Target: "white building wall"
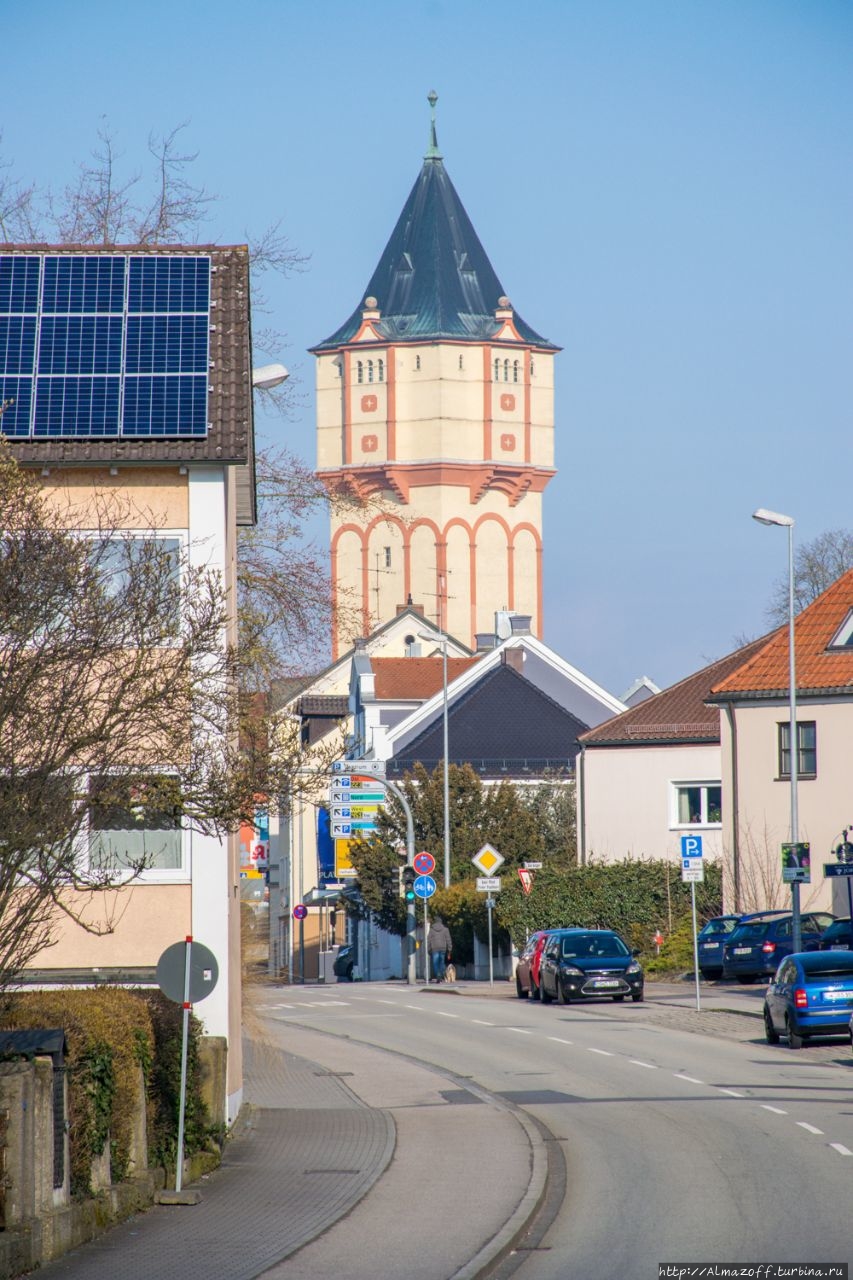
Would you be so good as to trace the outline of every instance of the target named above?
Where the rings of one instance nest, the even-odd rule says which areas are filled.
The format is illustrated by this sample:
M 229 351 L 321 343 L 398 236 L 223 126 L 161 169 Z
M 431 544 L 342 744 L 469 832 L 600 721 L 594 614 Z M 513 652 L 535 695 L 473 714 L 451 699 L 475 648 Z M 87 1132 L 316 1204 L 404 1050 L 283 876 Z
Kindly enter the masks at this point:
M 675 784 L 719 783 L 721 778 L 721 750 L 716 744 L 626 748 L 606 747 L 586 748 L 583 760 L 583 794 L 579 798 L 579 821 L 584 822 L 581 845 L 587 857 L 610 863 L 629 858 L 680 858 L 680 836 L 699 833 L 703 839 L 703 855 L 710 860 L 720 858 L 723 851 L 723 827 L 678 824 L 674 793 Z

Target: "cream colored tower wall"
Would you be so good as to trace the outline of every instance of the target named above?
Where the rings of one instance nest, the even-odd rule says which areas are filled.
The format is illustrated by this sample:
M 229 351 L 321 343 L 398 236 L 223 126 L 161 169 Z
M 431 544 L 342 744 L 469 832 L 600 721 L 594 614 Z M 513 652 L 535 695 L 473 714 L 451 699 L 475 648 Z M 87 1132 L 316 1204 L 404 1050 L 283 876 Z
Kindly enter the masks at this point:
M 472 612 L 471 533 L 464 525 L 451 525 L 446 534 L 446 557 L 447 567 L 446 610 L 445 629 L 455 636 L 466 636 L 476 629 Z
M 413 528 L 410 537 L 410 592 L 414 602 L 423 605 L 426 616 L 433 620 L 438 620 L 438 599 L 436 540 L 435 533 L 429 525 L 422 524 Z M 405 584 L 400 582 L 401 593 L 401 603 L 406 601 Z
M 382 520 L 371 531 L 368 542 L 367 573 L 371 631 L 395 613 L 397 605 L 405 601 L 400 594 L 400 583 L 403 576 L 403 530 L 396 520 Z
M 478 528 L 476 542 L 476 631 L 486 632 L 494 628 L 494 611 L 509 607 L 509 559 L 507 534 L 503 522 L 496 519 L 486 519 Z
M 541 557 L 533 535 L 530 531 L 522 529 L 515 533 L 513 557 L 513 592 L 512 607 L 521 614 L 529 614 L 536 619 L 541 629 L 539 590 L 539 564 Z

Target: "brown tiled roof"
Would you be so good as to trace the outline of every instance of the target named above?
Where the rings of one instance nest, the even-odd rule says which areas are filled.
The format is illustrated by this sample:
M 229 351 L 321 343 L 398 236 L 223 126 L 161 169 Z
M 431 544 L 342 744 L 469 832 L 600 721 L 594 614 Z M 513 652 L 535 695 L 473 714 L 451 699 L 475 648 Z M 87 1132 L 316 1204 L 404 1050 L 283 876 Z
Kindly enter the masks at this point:
M 620 745 L 638 745 L 642 743 L 720 742 L 719 708 L 706 706 L 705 701 L 712 687 L 764 645 L 767 637 L 762 637 L 655 695 L 582 735 L 580 740 L 585 747 Z
M 0 244 L 0 252 L 7 254 L 45 254 L 90 255 L 94 253 L 188 255 L 211 255 L 211 293 L 210 372 L 208 400 L 209 431 L 206 437 L 182 438 L 145 437 L 36 439 L 7 438 L 11 453 L 22 464 L 75 466 L 79 465 L 161 463 L 252 463 L 252 368 L 249 299 L 249 262 L 247 246 L 185 245 L 96 245 Z
M 372 658 L 371 664 L 375 677 L 375 694 L 377 699 L 391 701 L 425 701 L 443 688 L 443 661 L 440 657 Z M 469 669 L 479 658 L 449 658 L 447 662 L 448 684 Z
M 799 692 L 853 692 L 853 648 L 848 647 L 827 651 L 827 647 L 853 608 L 853 568 L 845 573 L 795 619 L 796 686 Z M 787 694 L 789 689 L 789 629 L 785 624 L 767 640 L 758 651 L 725 678 L 715 683 L 712 694 L 722 696 L 749 693 L 764 696 Z
M 349 706 L 349 699 L 347 694 L 339 695 L 327 695 L 305 694 L 297 702 L 297 713 L 306 716 L 332 716 L 341 719 L 347 715 Z

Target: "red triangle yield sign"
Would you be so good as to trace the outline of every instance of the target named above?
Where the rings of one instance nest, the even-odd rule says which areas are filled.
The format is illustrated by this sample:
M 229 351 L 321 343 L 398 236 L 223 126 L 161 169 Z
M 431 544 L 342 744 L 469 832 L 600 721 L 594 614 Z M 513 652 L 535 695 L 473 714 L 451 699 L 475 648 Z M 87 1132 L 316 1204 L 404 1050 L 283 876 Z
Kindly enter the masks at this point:
M 533 881 L 533 872 L 523 868 L 518 868 L 518 874 L 525 894 L 529 894 L 531 890 Z

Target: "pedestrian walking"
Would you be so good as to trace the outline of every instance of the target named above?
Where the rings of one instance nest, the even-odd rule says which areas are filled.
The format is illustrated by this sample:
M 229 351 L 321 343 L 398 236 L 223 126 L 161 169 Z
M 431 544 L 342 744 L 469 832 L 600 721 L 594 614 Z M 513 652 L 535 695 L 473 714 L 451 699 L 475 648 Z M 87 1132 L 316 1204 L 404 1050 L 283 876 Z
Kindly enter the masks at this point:
M 445 981 L 447 964 L 452 952 L 451 939 L 449 931 L 440 916 L 435 916 L 430 926 L 427 945 L 432 975 L 432 981 L 439 982 Z

